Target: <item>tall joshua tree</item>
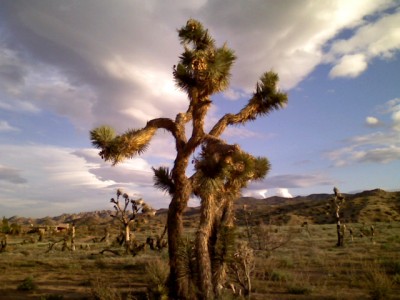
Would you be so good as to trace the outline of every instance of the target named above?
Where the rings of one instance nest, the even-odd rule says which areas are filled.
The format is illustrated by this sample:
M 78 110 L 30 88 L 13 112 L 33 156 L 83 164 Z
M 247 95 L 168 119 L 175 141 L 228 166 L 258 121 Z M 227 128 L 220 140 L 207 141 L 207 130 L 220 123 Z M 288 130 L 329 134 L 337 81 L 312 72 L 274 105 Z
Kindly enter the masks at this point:
M 113 129 L 107 126 L 101 126 L 91 131 L 92 144 L 101 150 L 99 154 L 105 161 L 111 161 L 113 165 L 144 152 L 158 128 L 169 132 L 175 140 L 176 156 L 172 169 L 162 167 L 154 170 L 156 186 L 168 192 L 171 196 L 167 219 L 170 268 L 169 285 L 171 299 L 189 299 L 187 280 L 184 275 L 184 261 L 178 253 L 183 231 L 183 213 L 192 194 L 198 194 L 202 200 L 202 220 L 199 227 L 199 232 L 205 232 L 204 237 L 197 236 L 197 245 L 200 246 L 202 240 L 209 240 L 212 228 L 229 214 L 229 199 L 237 195 L 237 191 L 245 185 L 245 181 L 235 180 L 235 168 L 239 174 L 247 162 L 253 161 L 252 167 L 257 169 L 258 159 L 254 158 L 223 165 L 223 162 L 229 162 L 229 157 L 241 154 L 245 156 L 238 146 L 224 144 L 219 138 L 227 126 L 246 123 L 283 107 L 287 102 L 287 95 L 277 90 L 278 75 L 273 72 L 265 72 L 257 83 L 255 91 L 246 105 L 236 114 L 225 114 L 207 134 L 204 128 L 204 120 L 212 103 L 211 95 L 226 90 L 229 85 L 230 70 L 236 58 L 232 50 L 225 45 L 217 47 L 214 40 L 200 22 L 190 18 L 185 25 L 177 31 L 184 50 L 177 65 L 173 67 L 173 75 L 177 86 L 187 94 L 189 102 L 187 110 L 176 115 L 175 120 L 167 118 L 152 119 L 141 129 L 129 130 L 124 133 L 117 135 Z M 185 174 L 192 156 L 199 146 L 203 146 L 204 157 L 203 164 L 198 165 L 196 174 L 190 177 Z M 265 175 L 268 168 L 264 165 L 264 171 L 256 172 L 246 171 L 248 179 L 256 179 Z M 212 287 L 208 284 L 201 288 L 200 298 L 210 298 L 213 293 L 208 290 Z M 216 154 L 220 153 L 220 157 L 205 157 L 211 147 L 217 148 Z M 209 193 L 204 192 L 203 185 L 220 180 L 220 185 L 209 186 Z M 191 122 L 192 129 L 191 135 L 187 137 L 185 127 Z M 229 184 L 236 188 L 233 193 L 227 193 Z M 213 161 L 220 164 L 220 169 L 214 169 Z M 216 214 L 215 209 L 225 213 Z M 215 197 L 211 191 L 216 191 Z

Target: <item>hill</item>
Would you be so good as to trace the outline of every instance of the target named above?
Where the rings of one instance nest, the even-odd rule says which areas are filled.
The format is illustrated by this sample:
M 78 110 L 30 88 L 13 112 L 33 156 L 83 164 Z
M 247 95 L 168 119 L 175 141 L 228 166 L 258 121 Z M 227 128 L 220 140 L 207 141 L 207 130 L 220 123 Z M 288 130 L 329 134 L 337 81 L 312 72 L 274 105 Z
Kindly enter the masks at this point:
M 334 222 L 334 215 L 331 208 L 331 201 L 334 195 L 324 194 L 313 194 L 308 196 L 301 196 L 292 198 L 274 197 L 264 199 L 244 198 L 239 199 L 236 203 L 236 216 L 239 224 L 244 222 L 244 212 L 243 205 L 246 205 L 246 211 L 251 215 L 251 219 L 261 221 L 266 224 L 301 224 L 304 222 L 311 224 L 325 224 Z M 354 194 L 344 194 L 346 201 L 344 206 L 341 211 L 343 221 L 347 223 L 360 223 L 383 222 L 400 221 L 400 191 L 394 192 L 389 192 L 379 189 L 372 190 Z
M 301 224 L 304 222 L 311 224 L 325 224 L 334 222 L 333 214 L 330 208 L 330 202 L 334 195 L 328 194 L 313 194 L 306 196 L 299 196 L 292 198 L 286 198 L 275 196 L 263 199 L 257 199 L 249 197 L 243 197 L 236 200 L 234 204 L 236 220 L 239 225 L 245 224 L 245 217 L 251 217 L 251 221 L 280 225 L 287 224 L 292 225 Z M 383 222 L 400 221 L 400 191 L 393 192 L 389 192 L 379 189 L 372 190 L 354 194 L 343 194 L 346 198 L 346 202 L 342 210 L 343 222 L 350 223 L 356 222 L 360 223 Z M 41 225 L 52 225 L 60 223 L 70 223 L 74 222 L 78 225 L 102 225 L 107 224 L 113 220 L 109 215 L 114 211 L 108 210 L 85 212 L 73 214 L 64 214 L 54 217 L 48 217 L 36 219 L 19 217 L 15 216 L 8 219 L 10 223 L 14 223 L 24 225 L 34 224 Z M 185 224 L 193 224 L 193 221 L 198 218 L 199 212 L 199 208 L 189 207 L 185 213 Z M 156 218 L 164 220 L 167 214 L 167 209 L 161 209 L 157 211 Z

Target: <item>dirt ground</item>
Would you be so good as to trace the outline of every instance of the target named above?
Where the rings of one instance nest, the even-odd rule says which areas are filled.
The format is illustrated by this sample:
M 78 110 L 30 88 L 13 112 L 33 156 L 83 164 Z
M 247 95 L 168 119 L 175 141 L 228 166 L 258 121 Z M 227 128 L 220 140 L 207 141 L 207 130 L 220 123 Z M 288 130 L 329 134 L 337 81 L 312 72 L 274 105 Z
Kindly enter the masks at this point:
M 400 299 L 400 223 L 375 223 L 375 237 L 358 235 L 365 224 L 352 224 L 354 237 L 347 236 L 345 247 L 336 247 L 335 225 L 310 225 L 306 228 L 298 226 L 272 226 L 264 237 L 266 245 L 272 245 L 290 234 L 289 242 L 271 251 L 263 250 L 255 250 L 255 263 L 252 275 L 252 299 Z M 92 242 L 92 238 L 81 232 L 76 241 L 76 251 L 62 251 L 58 244 L 49 251 L 49 244 L 55 237 L 45 237 L 42 242 L 37 242 L 37 236 L 33 236 L 34 243 L 29 242 L 32 236 L 9 236 L 6 251 L 0 253 L 0 299 L 10 300 L 17 299 L 101 299 L 147 299 L 147 289 L 151 281 L 146 267 L 150 261 L 161 260 L 166 264 L 168 256 L 165 248 L 162 252 L 153 251 L 148 248 L 137 256 L 123 255 L 119 256 L 109 253 L 99 254 L 101 250 L 111 246 L 106 244 Z M 24 291 L 21 287 L 27 278 L 35 285 L 34 289 Z M 232 297 L 227 299 L 241 299 Z M 120 248 L 121 255 L 124 250 Z

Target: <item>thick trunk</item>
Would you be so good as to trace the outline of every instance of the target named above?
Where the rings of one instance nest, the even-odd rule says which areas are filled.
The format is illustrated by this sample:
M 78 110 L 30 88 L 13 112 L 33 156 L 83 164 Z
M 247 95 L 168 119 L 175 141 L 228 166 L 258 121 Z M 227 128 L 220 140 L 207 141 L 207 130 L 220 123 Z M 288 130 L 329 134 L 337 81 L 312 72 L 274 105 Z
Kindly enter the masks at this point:
M 221 236 L 217 234 L 220 233 L 223 228 L 232 228 L 233 224 L 233 203 L 230 198 L 226 198 L 221 200 L 219 209 L 216 216 L 214 218 L 214 225 L 215 229 L 213 234 L 217 236 L 211 238 L 214 243 L 211 247 L 215 248 L 217 242 L 224 243 L 222 249 L 223 253 L 219 253 L 221 254 L 220 260 L 214 260 L 214 264 L 212 267 L 213 278 L 212 280 L 214 293 L 217 299 L 220 295 L 220 293 L 226 279 L 226 261 L 228 253 L 229 241 L 226 240 L 226 236 L 223 241 L 219 240 Z
M 125 229 L 125 240 L 126 244 L 130 244 L 130 229 L 129 224 L 126 224 L 124 225 Z
M 175 183 L 176 191 L 169 206 L 167 223 L 170 272 L 168 281 L 169 293 L 169 298 L 174 300 L 179 299 L 190 299 L 189 280 L 188 272 L 186 272 L 187 268 L 185 265 L 184 259 L 180 254 L 179 248 L 182 240 L 183 226 L 183 213 L 187 205 L 191 191 L 189 182 L 183 172 L 175 178 Z
M 200 225 L 197 233 L 196 242 L 196 255 L 198 264 L 200 297 L 205 300 L 210 300 L 214 299 L 213 285 L 212 280 L 212 271 L 209 240 L 210 240 L 214 211 L 215 210 L 214 203 L 214 198 L 212 194 L 208 197 L 202 199 L 201 207 L 200 220 Z
M 343 246 L 344 242 L 343 244 L 342 230 L 341 225 L 339 212 L 339 208 L 337 208 L 336 213 L 337 229 L 337 239 L 338 239 L 337 244 L 338 248 L 340 246 Z
M 177 141 L 176 146 L 178 151 L 172 172 L 172 176 L 175 186 L 175 191 L 169 206 L 167 223 L 168 227 L 168 243 L 169 253 L 170 273 L 168 282 L 169 290 L 169 298 L 174 300 L 181 299 L 192 299 L 192 292 L 189 287 L 190 285 L 190 280 L 188 272 L 186 272 L 188 266 L 185 266 L 184 258 L 179 253 L 179 249 L 182 238 L 183 228 L 183 213 L 187 206 L 192 190 L 190 182 L 186 175 L 186 170 L 189 162 L 189 158 L 202 141 L 204 134 L 203 125 L 204 127 L 204 118 L 210 105 L 210 101 L 199 101 L 196 99 L 191 99 L 194 105 L 193 114 L 193 130 L 192 135 L 188 142 L 183 147 L 182 142 L 186 140 L 184 137 L 185 128 L 183 124 L 178 125 L 176 135 Z

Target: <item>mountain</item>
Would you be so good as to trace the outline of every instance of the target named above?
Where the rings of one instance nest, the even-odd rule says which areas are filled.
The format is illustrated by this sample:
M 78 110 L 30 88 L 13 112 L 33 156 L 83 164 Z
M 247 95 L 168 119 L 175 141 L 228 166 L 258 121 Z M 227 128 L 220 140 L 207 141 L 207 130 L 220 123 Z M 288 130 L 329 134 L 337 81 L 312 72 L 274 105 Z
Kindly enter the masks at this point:
M 300 196 L 292 198 L 274 197 L 259 200 L 252 198 L 242 198 L 237 201 L 236 208 L 236 217 L 239 224 L 244 224 L 246 215 L 242 205 L 246 204 L 247 218 L 250 214 L 252 220 L 261 221 L 266 224 L 301 224 L 304 222 L 311 224 L 320 224 L 333 223 L 335 219 L 331 203 L 334 195 L 324 194 L 314 194 L 307 196 Z M 379 189 L 372 190 L 354 194 L 342 194 L 346 199 L 345 203 L 341 209 L 342 220 L 347 223 L 359 222 L 363 223 L 400 221 L 400 191 L 394 192 L 389 192 Z
M 334 215 L 332 211 L 331 202 L 333 198 L 333 194 L 314 194 L 306 196 L 299 196 L 292 198 L 287 198 L 276 196 L 263 199 L 259 199 L 248 197 L 243 197 L 236 200 L 234 205 L 236 221 L 239 225 L 245 224 L 247 218 L 252 220 L 252 222 L 262 222 L 265 224 L 273 224 L 280 225 L 285 224 L 294 225 L 306 222 L 310 224 L 325 224 L 334 222 Z M 400 221 L 400 191 L 392 192 L 388 192 L 381 189 L 375 189 L 354 194 L 344 194 L 346 201 L 341 210 L 342 219 L 346 223 L 358 222 L 363 223 Z M 64 214 L 54 217 L 48 217 L 36 219 L 19 217 L 15 216 L 8 219 L 9 223 L 14 223 L 24 225 L 34 224 L 41 225 L 52 225 L 62 223 L 70 223 L 74 222 L 78 225 L 98 225 L 107 224 L 113 221 L 113 218 L 109 215 L 114 212 L 110 210 L 102 210 L 100 211 L 85 212 L 73 214 Z M 185 220 L 185 224 L 194 225 L 196 220 L 199 216 L 199 207 L 188 207 L 184 215 Z M 167 214 L 167 209 L 164 208 L 157 211 L 156 218 L 164 220 Z

